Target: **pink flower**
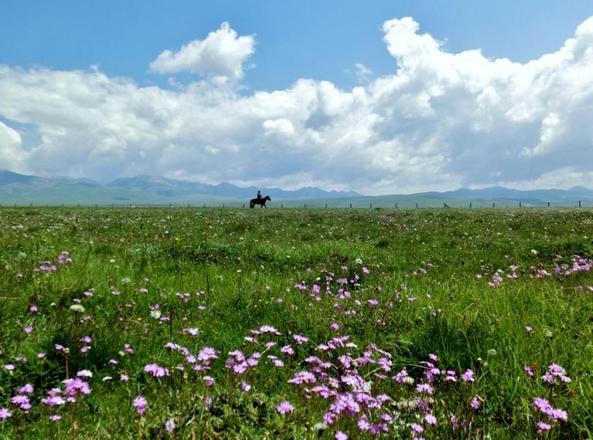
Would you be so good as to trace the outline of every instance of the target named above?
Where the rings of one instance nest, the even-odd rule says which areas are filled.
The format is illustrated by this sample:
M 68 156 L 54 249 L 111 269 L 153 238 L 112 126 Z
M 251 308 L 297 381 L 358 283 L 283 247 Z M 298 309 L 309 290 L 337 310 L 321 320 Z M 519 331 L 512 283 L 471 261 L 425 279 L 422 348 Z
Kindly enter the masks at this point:
M 176 427 L 175 422 L 173 418 L 169 418 L 165 423 L 165 429 L 168 433 L 172 433 Z
M 432 414 L 426 414 L 425 416 L 425 420 L 427 424 L 433 426 L 437 424 L 437 418 Z
M 166 368 L 162 367 L 157 364 L 147 364 L 144 368 L 144 372 L 151 374 L 154 377 L 158 378 L 166 376 L 169 376 L 169 370 Z
M 463 374 L 462 376 L 462 380 L 465 382 L 474 382 L 474 373 L 471 369 L 467 369 Z
M 478 396 L 474 396 L 470 402 L 470 407 L 475 410 L 478 410 L 481 406 L 482 399 Z
M 17 390 L 19 394 L 32 394 L 34 390 L 34 387 L 30 384 L 29 383 L 21 387 Z
M 536 424 L 536 425 L 538 429 L 538 433 L 542 433 L 551 430 L 551 425 L 541 421 Z
M 0 408 L 0 421 L 2 421 L 12 417 L 12 413 L 9 409 L 4 407 L 5 408 Z
M 54 422 L 58 421 L 62 419 L 62 416 L 58 414 L 54 414 L 50 416 L 49 419 Z
M 339 331 L 340 327 L 338 323 L 334 322 L 330 325 L 330 329 L 335 332 Z
M 294 409 L 293 405 L 288 401 L 284 400 L 277 406 L 276 411 L 281 414 L 284 415 L 292 412 Z
M 33 331 L 33 327 L 31 326 L 27 326 L 23 328 L 23 332 L 26 334 L 31 334 Z
M 146 399 L 142 396 L 137 396 L 133 401 L 132 405 L 135 409 L 137 413 L 137 414 L 142 415 L 146 411 L 147 407 L 148 404 Z
M 348 440 L 348 436 L 344 433 L 341 431 L 337 431 L 335 434 L 335 440 Z
M 307 337 L 295 334 L 294 336 L 293 334 L 293 338 L 298 345 L 301 345 L 308 342 L 309 340 Z

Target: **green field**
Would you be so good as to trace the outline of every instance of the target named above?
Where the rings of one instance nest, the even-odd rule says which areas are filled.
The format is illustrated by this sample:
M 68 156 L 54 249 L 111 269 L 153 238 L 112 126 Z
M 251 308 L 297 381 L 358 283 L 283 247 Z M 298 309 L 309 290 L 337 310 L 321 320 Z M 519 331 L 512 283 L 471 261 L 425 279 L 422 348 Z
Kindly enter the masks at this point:
M 272 438 L 405 438 L 445 439 L 456 438 L 592 438 L 593 430 L 593 261 L 593 210 L 520 209 L 361 210 L 305 209 L 69 209 L 1 208 L 0 215 L 0 438 Z

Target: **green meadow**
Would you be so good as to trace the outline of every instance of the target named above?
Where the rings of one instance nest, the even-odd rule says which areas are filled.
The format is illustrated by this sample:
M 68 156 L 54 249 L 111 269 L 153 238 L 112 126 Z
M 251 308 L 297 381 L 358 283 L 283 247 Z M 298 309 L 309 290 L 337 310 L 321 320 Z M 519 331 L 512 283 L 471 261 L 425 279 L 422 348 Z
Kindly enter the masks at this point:
M 232 439 L 342 439 L 346 438 L 461 439 L 584 439 L 593 437 L 593 260 L 593 211 L 588 209 L 218 209 L 0 208 L 0 438 L 111 439 L 127 438 Z

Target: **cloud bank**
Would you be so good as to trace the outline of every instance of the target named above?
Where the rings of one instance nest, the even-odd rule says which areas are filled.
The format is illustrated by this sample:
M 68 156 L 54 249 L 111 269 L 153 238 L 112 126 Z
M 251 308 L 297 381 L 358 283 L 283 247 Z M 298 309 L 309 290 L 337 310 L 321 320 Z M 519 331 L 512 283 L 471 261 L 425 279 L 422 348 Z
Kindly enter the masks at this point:
M 421 30 L 411 17 L 385 21 L 382 35 L 388 52 L 394 59 L 394 74 L 368 80 L 365 85 L 343 91 L 327 80 L 301 79 L 286 89 L 243 96 L 235 82 L 242 77 L 244 64 L 254 51 L 253 36 L 240 36 L 226 23 L 203 39 L 188 43 L 177 52 L 165 51 L 150 65 L 152 70 L 164 73 L 190 71 L 204 76 L 181 88 L 140 87 L 131 79 L 110 77 L 97 70 L 58 71 L 40 68 L 27 69 L 0 64 L 0 116 L 7 124 L 0 124 L 0 167 L 103 179 L 136 174 L 155 174 L 213 182 L 227 180 L 236 183 L 272 184 L 288 187 L 308 185 L 363 191 L 370 194 L 500 184 L 528 187 L 533 185 L 566 187 L 581 184 L 593 186 L 593 17 L 586 20 L 558 50 L 526 63 L 487 58 L 478 50 L 449 53 L 441 42 Z M 26 150 L 11 123 L 36 126 L 41 142 Z M 211 81 L 217 76 L 225 81 Z

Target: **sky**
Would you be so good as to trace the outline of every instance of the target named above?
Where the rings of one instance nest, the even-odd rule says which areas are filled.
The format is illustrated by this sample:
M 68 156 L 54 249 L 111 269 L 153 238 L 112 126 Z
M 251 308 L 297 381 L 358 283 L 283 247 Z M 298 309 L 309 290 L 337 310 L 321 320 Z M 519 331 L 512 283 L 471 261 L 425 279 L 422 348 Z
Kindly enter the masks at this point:
M 447 0 L 415 1 L 191 1 L 54 1 L 2 0 L 0 7 L 0 168 L 29 174 L 86 177 L 105 182 L 119 177 L 147 174 L 212 183 L 227 181 L 241 185 L 351 189 L 368 195 L 500 185 L 519 188 L 593 186 L 593 2 L 576 0 L 567 3 L 537 0 L 484 2 Z

